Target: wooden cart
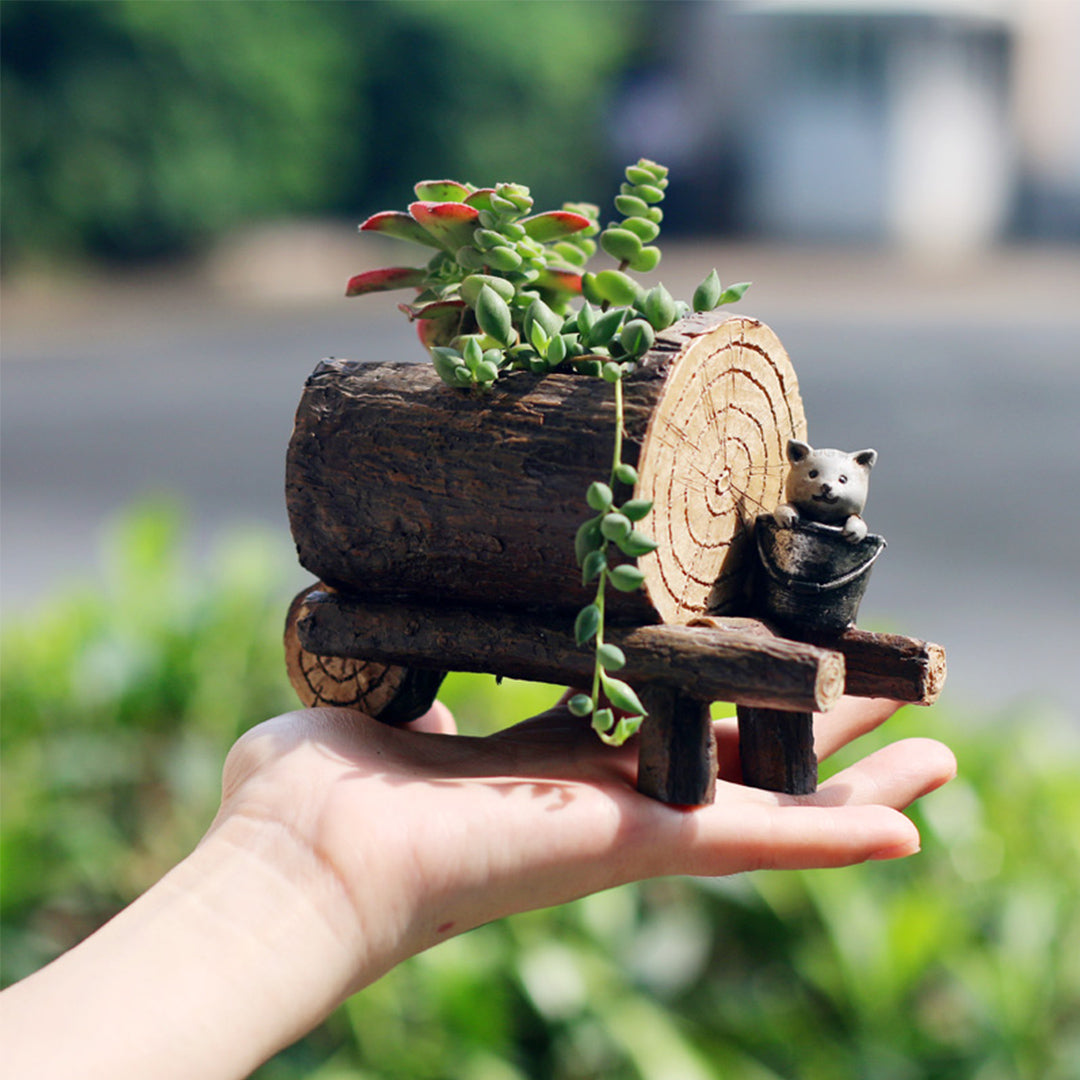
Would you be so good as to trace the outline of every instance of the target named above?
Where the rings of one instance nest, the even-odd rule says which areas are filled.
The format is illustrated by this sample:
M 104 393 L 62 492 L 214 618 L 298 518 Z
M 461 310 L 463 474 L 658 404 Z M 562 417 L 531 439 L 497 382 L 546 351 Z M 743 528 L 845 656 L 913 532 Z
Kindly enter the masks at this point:
M 573 642 L 573 615 L 592 598 L 574 561 L 574 535 L 586 515 L 584 490 L 610 467 L 615 408 L 609 385 L 575 373 L 513 374 L 481 396 L 446 388 L 429 364 L 327 360 L 318 365 L 304 388 L 288 453 L 285 496 L 300 563 L 320 580 L 295 598 L 286 621 L 286 653 L 290 676 L 304 704 L 352 705 L 389 722 L 405 722 L 427 709 L 446 670 L 476 671 L 579 687 L 591 683 L 593 654 Z M 843 693 L 930 704 L 946 677 L 943 649 L 916 639 L 858 631 L 784 636 L 749 612 L 754 518 L 780 503 L 788 438 L 805 438 L 806 424 L 794 369 L 776 334 L 754 318 L 713 314 L 689 317 L 663 332 L 625 385 L 625 459 L 638 470 L 634 495 L 654 502 L 641 526 L 661 547 L 638 562 L 646 580 L 640 592 L 609 594 L 606 638 L 624 649 L 628 663 L 619 676 L 635 687 L 650 713 L 640 735 L 638 786 L 665 802 L 694 805 L 712 801 L 717 766 L 708 705 L 717 699 L 738 704 L 744 781 L 776 790 L 811 792 L 817 782 L 809 715 L 832 707 Z

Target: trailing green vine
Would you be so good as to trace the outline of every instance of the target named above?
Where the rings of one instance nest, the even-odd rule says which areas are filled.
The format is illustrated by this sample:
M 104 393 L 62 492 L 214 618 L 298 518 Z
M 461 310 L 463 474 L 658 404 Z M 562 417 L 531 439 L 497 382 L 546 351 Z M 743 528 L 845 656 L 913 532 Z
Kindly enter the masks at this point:
M 741 298 L 749 283 L 723 288 L 714 269 L 698 287 L 691 304 L 675 300 L 661 283 L 647 290 L 630 274 L 652 272 L 660 262 L 659 236 L 668 169 L 645 158 L 628 167 L 614 206 L 620 217 L 600 231 L 598 206 L 569 202 L 560 209 L 536 214 L 528 187 L 510 182 L 483 189 L 454 181 L 426 181 L 415 186 L 417 198 L 405 212 L 389 211 L 370 216 L 359 228 L 436 249 L 425 266 L 382 268 L 357 275 L 348 282 L 347 297 L 412 286 L 418 292 L 412 303 L 398 306 L 413 321 L 440 377 L 452 388 L 483 392 L 508 371 L 525 370 L 538 375 L 564 368 L 604 379 L 613 385 L 616 420 L 610 475 L 591 483 L 585 496 L 591 515 L 578 530 L 574 545 L 584 584 L 596 583 L 595 597 L 575 618 L 575 636 L 581 646 L 593 643 L 595 659 L 591 693 L 572 696 L 568 706 L 576 715 L 592 717 L 592 725 L 605 741 L 620 744 L 638 729 L 646 713 L 632 687 L 612 674 L 626 665 L 624 653 L 604 637 L 607 586 L 627 593 L 640 588 L 645 577 L 634 561 L 656 550 L 656 543 L 636 527 L 651 511 L 651 502 L 631 497 L 638 472 L 623 459 L 624 429 L 623 381 L 654 343 L 656 335 L 692 311 L 707 311 Z M 599 247 L 618 264 L 594 273 L 585 268 Z M 631 498 L 616 502 L 619 487 L 630 488 Z

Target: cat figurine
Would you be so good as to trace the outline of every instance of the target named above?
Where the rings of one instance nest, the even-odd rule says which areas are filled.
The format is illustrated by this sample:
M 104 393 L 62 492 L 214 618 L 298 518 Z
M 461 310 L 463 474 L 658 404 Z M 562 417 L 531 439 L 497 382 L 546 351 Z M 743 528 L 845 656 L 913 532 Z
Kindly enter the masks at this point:
M 867 535 L 867 526 L 861 515 L 867 499 L 869 474 L 877 459 L 877 452 L 870 448 L 851 453 L 835 449 L 815 449 L 805 442 L 792 439 L 787 442 L 787 456 L 791 465 L 785 483 L 785 503 L 777 507 L 773 517 L 779 527 L 788 528 L 801 518 L 841 528 L 843 537 L 853 543 L 861 542 Z

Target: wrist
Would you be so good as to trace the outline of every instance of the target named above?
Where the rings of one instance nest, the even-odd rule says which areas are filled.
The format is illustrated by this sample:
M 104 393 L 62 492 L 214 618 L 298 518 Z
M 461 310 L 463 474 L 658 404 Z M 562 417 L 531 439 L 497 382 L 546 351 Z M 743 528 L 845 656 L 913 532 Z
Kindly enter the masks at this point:
M 0 1004 L 6 1050 L 14 1075 L 32 1075 L 47 1080 L 75 1075 L 113 1080 L 140 1077 L 216 1080 L 244 1076 L 320 1022 L 350 991 L 391 965 L 391 959 L 367 978 L 347 897 L 318 857 L 277 825 L 233 818 L 214 828 L 189 857 L 96 933 L 49 966 L 5 992 Z M 116 1036 L 105 1045 L 100 1033 L 113 1030 Z M 54 1028 L 55 1016 L 65 1016 L 63 1029 Z

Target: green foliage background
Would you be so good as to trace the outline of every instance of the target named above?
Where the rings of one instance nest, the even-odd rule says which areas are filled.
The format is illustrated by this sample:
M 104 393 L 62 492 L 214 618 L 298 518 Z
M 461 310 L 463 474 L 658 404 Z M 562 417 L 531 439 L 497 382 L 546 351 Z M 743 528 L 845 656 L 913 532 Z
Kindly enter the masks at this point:
M 660 880 L 492 924 L 417 957 L 348 1002 L 326 1024 L 259 1070 L 259 1080 L 414 1080 L 420 1076 L 474 1080 L 631 1080 L 849 1080 L 1076 1080 L 1080 1050 L 1080 752 L 1075 729 L 1032 712 L 989 727 L 939 707 L 902 713 L 868 743 L 928 732 L 945 738 L 959 753 L 961 777 L 913 811 L 925 837 L 922 855 L 896 863 L 810 873 L 761 873 L 714 881 Z M 184 527 L 176 512 L 151 506 L 119 522 L 99 584 L 52 600 L 33 615 L 7 621 L 3 633 L 2 947 L 5 982 L 24 975 L 82 937 L 189 851 L 213 816 L 224 754 L 241 729 L 294 704 L 283 673 L 279 629 L 288 598 L 302 583 L 281 542 L 256 533 L 227 537 L 211 565 L 194 574 L 183 558 Z M 553 688 L 452 676 L 444 695 L 468 731 L 486 731 L 548 706 Z
M 180 252 L 246 220 L 310 213 L 356 215 L 359 208 L 396 203 L 418 177 L 448 174 L 486 184 L 526 175 L 541 203 L 567 191 L 607 190 L 599 181 L 613 174 L 597 131 L 613 80 L 645 40 L 648 4 L 517 0 L 513 3 L 410 0 L 351 3 L 316 0 L 50 0 L 5 0 L 0 9 L 0 70 L 2 74 L 4 199 L 0 209 L 5 263 L 77 255 L 143 257 Z

